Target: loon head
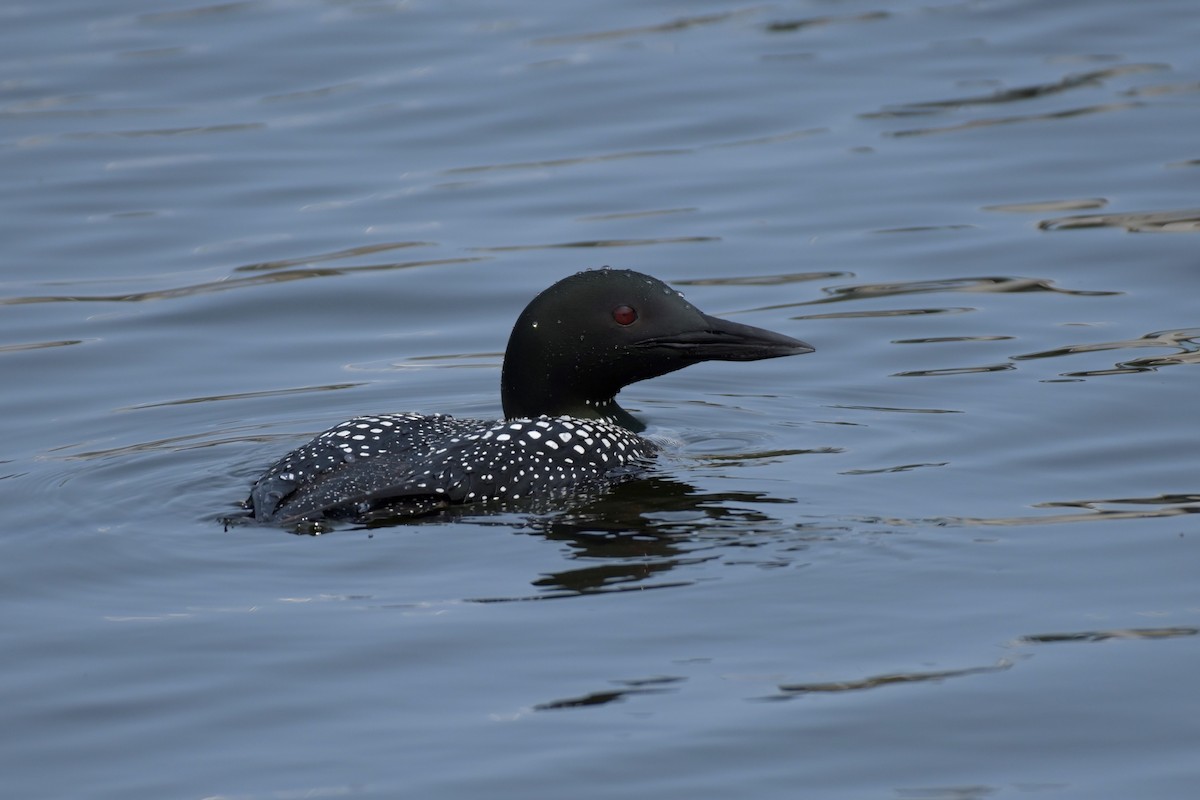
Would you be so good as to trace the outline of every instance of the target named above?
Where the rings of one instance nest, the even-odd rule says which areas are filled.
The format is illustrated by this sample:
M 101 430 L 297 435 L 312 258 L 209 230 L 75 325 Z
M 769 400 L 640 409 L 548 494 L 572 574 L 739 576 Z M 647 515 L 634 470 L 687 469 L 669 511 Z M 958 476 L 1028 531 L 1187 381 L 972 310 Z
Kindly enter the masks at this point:
M 645 426 L 617 405 L 614 398 L 622 387 L 708 360 L 747 361 L 814 352 L 812 346 L 788 336 L 706 315 L 673 289 L 653 277 L 630 270 L 605 269 L 581 272 L 557 282 L 533 299 L 518 318 L 509 340 L 502 369 L 502 400 L 506 418 L 565 415 L 588 419 L 608 419 L 637 432 Z

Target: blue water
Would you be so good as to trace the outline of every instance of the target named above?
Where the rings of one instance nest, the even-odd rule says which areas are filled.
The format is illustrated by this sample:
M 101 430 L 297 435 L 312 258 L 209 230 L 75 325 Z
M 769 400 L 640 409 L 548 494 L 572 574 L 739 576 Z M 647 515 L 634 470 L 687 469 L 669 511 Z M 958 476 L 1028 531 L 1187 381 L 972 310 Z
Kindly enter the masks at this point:
M 13 796 L 117 798 L 480 797 L 838 798 L 1189 797 L 1199 776 L 1194 681 L 1200 650 L 1196 454 L 1200 200 L 1200 13 L 1191 2 L 787 2 L 758 7 L 704 3 L 237 2 L 209 5 L 61 2 L 0 8 L 0 381 L 0 604 L 1 775 Z M 221 524 L 267 464 L 314 433 L 358 413 L 413 410 L 498 417 L 500 358 L 513 320 L 530 297 L 565 274 L 609 263 L 666 279 L 703 310 L 811 341 L 815 354 L 765 362 L 701 365 L 626 389 L 621 401 L 676 445 L 645 480 L 560 509 L 473 510 L 415 524 L 307 536 Z

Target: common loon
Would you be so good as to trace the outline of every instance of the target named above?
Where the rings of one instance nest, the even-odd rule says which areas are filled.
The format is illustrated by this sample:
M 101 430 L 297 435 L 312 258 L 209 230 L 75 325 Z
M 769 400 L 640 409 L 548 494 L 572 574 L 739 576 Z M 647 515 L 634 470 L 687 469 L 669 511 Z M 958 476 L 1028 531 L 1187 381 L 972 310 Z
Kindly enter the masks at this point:
M 343 422 L 283 457 L 257 480 L 245 505 L 255 520 L 290 525 L 331 517 L 418 516 L 457 504 L 537 497 L 601 487 L 633 476 L 653 458 L 657 445 L 636 434 L 646 427 L 614 401 L 623 386 L 709 360 L 748 361 L 813 352 L 810 345 L 782 334 L 705 315 L 663 282 L 638 272 L 605 268 L 577 273 L 556 283 L 534 298 L 517 319 L 504 354 L 501 383 L 504 420 L 488 421 L 411 413 L 362 416 Z

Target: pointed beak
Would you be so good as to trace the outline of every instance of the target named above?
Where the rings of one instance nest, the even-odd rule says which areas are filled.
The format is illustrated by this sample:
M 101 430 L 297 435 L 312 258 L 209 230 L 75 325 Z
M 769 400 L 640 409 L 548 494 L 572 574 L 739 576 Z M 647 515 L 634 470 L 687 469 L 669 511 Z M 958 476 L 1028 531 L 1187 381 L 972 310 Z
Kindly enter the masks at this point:
M 726 361 L 748 361 L 803 354 L 814 352 L 815 348 L 804 342 L 779 333 L 702 314 L 705 326 L 689 331 L 646 339 L 637 343 L 637 347 L 658 347 L 679 350 L 681 355 L 693 361 L 721 360 Z

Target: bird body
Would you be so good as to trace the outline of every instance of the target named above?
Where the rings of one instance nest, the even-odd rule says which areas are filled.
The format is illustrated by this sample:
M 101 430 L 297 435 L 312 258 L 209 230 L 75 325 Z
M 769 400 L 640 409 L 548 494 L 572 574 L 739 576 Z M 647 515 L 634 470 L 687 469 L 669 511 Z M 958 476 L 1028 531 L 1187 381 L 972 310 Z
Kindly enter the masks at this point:
M 661 281 L 635 271 L 605 269 L 582 272 L 561 280 L 537 296 L 518 317 L 506 350 L 501 383 L 505 420 L 458 419 L 444 414 L 399 413 L 357 417 L 335 426 L 277 461 L 255 484 L 245 505 L 256 520 L 281 524 L 316 521 L 329 516 L 365 517 L 375 515 L 415 516 L 434 512 L 451 505 L 550 496 L 602 487 L 632 477 L 653 460 L 657 446 L 637 434 L 645 426 L 616 403 L 615 396 L 623 386 L 707 360 L 752 360 L 811 352 L 811 346 L 787 336 L 705 315 Z

